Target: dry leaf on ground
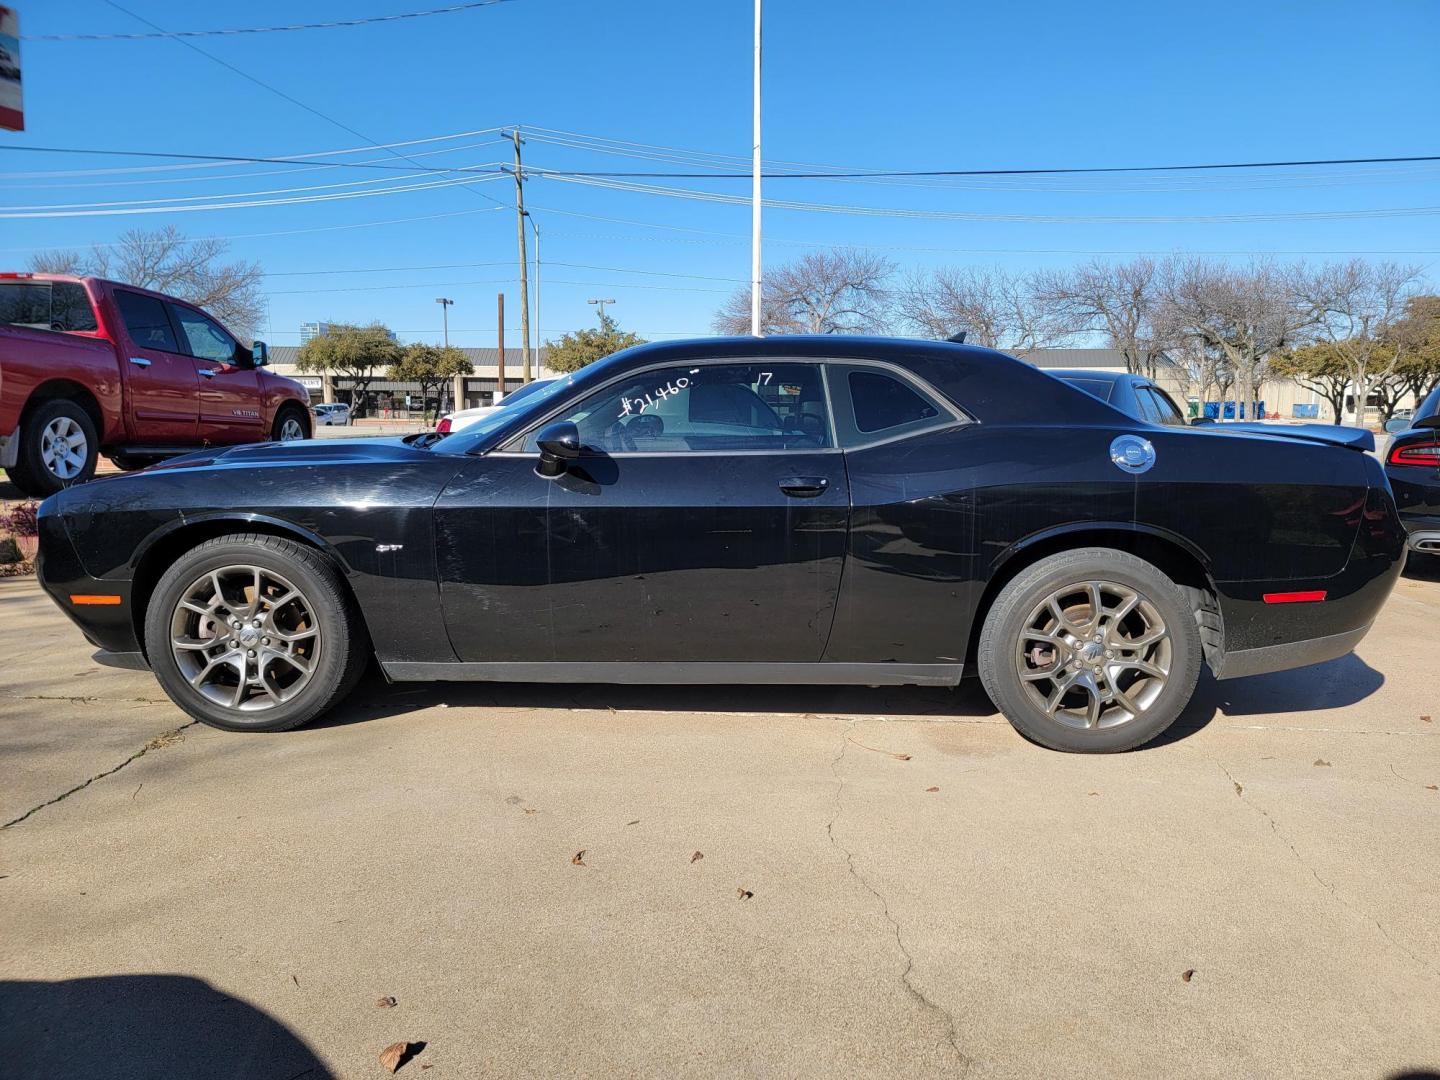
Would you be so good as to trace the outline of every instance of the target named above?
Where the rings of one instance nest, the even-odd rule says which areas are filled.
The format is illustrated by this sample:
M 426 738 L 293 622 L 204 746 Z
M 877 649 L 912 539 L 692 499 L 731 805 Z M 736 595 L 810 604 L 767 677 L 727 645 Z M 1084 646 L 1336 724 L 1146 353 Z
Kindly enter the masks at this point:
M 1182 980 L 1187 983 L 1191 981 L 1196 972 L 1195 969 L 1186 969 L 1181 976 Z
M 582 866 L 586 865 L 583 860 L 583 858 L 588 849 L 582 849 L 573 856 L 571 861 L 573 865 Z
M 376 1008 L 390 1008 L 395 1007 L 398 1003 L 396 998 L 392 996 L 382 996 L 375 1002 Z
M 753 892 L 742 887 L 738 887 L 737 890 L 738 899 L 747 900 L 753 897 Z
M 391 1044 L 382 1051 L 379 1058 L 380 1066 L 393 1075 L 412 1055 L 411 1051 L 412 1043 L 402 1041 Z
M 1320 759 L 1316 759 L 1314 763 L 1314 767 L 1331 767 L 1331 762 Z
M 937 786 L 933 786 L 926 789 L 926 793 L 936 793 L 941 789 Z
M 697 861 L 704 857 L 702 852 L 696 850 L 692 855 L 690 861 L 692 864 Z

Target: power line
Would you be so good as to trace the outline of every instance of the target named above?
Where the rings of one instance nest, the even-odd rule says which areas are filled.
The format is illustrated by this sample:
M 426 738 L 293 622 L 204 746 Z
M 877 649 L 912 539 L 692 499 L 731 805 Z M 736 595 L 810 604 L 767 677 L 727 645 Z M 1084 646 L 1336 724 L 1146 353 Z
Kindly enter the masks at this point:
M 345 224 L 239 234 L 214 235 L 179 239 L 178 244 L 191 244 L 217 240 L 225 241 L 241 239 L 266 238 L 375 227 L 397 224 L 404 224 L 492 212 L 507 208 L 502 205 L 475 208 L 441 213 Z M 50 244 L 37 246 L 0 248 L 4 252 L 45 251 L 74 245 Z M 124 241 L 89 244 L 93 248 L 111 248 L 126 246 Z
M 377 141 L 363 133 L 261 80 L 243 69 L 229 63 L 188 40 L 176 37 L 176 42 L 306 111 L 372 145 L 377 145 Z M 122 6 L 114 0 L 104 0 L 108 5 L 149 26 L 163 35 L 170 35 L 164 28 Z M 483 192 L 473 191 L 476 195 L 498 205 L 504 204 Z M 402 160 L 410 160 L 393 148 L 387 148 L 389 153 Z M 411 160 L 410 164 L 424 168 Z
M 125 41 L 241 35 L 357 27 L 376 24 L 390 23 L 456 13 L 512 2 L 512 0 L 475 0 L 440 8 L 395 14 L 325 22 L 225 29 L 182 31 L 162 31 L 155 33 L 63 34 L 26 36 L 21 40 L 30 41 L 65 42 Z
M 487 262 L 351 268 L 322 270 L 279 271 L 265 271 L 265 277 L 315 276 L 396 272 L 409 272 L 430 270 L 491 267 L 512 265 L 512 261 L 492 261 Z M 545 265 L 652 276 L 736 283 L 743 283 L 749 279 L 683 273 L 670 271 L 659 271 L 568 262 L 551 262 Z

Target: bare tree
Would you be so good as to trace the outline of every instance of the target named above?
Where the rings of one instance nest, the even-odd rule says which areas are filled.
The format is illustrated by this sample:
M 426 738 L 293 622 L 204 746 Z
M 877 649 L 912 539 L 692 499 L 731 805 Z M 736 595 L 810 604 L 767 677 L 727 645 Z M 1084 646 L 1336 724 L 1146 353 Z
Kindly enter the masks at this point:
M 1046 308 L 1057 321 L 1075 331 L 1103 331 L 1111 347 L 1122 352 L 1128 372 L 1155 377 L 1160 366 L 1165 362 L 1169 328 L 1163 326 L 1159 268 L 1150 258 L 1139 258 L 1123 263 L 1110 263 L 1098 260 L 1066 270 L 1043 272 L 1035 276 L 1034 289 L 1037 303 Z
M 907 278 L 899 293 L 897 309 L 902 320 L 932 338 L 947 338 L 963 330 L 968 343 L 1019 353 L 1056 345 L 1074 333 L 1061 314 L 1037 295 L 1034 279 L 998 268 L 966 267 L 914 273 Z
M 851 249 L 838 248 L 829 252 L 811 253 L 800 260 L 765 273 L 762 283 L 762 332 L 768 334 L 850 334 L 882 331 L 888 321 L 890 294 L 886 284 L 896 268 L 890 260 Z M 716 314 L 712 324 L 718 333 L 745 334 L 751 330 L 751 293 L 749 287 L 736 292 Z
M 32 271 L 92 275 L 162 292 L 189 301 L 215 315 L 240 337 L 251 337 L 264 320 L 265 302 L 261 288 L 264 274 L 258 263 L 242 261 L 222 262 L 229 245 L 218 238 L 188 239 L 172 225 L 156 231 L 129 230 L 113 245 L 97 245 L 88 253 L 61 250 L 42 252 L 29 260 Z
M 1427 294 L 1411 297 L 1406 301 L 1406 316 L 1393 325 L 1387 335 L 1387 343 L 1400 353 L 1395 370 L 1395 378 L 1418 405 L 1425 396 L 1440 385 L 1440 296 Z
M 1390 377 L 1404 357 L 1404 351 L 1386 340 L 1405 314 L 1407 301 L 1419 279 L 1419 267 L 1389 263 L 1374 264 L 1357 259 L 1342 263 L 1327 264 L 1314 269 L 1296 267 L 1291 276 L 1295 293 L 1309 314 L 1316 339 L 1330 347 L 1335 358 L 1348 372 L 1355 404 L 1356 423 L 1362 426 L 1371 386 Z
M 1194 259 L 1168 265 L 1162 286 L 1162 322 L 1218 351 L 1234 372 L 1239 398 L 1248 418 L 1253 418 L 1256 390 L 1264 380 L 1270 357 L 1288 344 L 1312 319 L 1308 308 L 1296 300 L 1286 274 L 1268 262 L 1240 268 L 1214 265 Z

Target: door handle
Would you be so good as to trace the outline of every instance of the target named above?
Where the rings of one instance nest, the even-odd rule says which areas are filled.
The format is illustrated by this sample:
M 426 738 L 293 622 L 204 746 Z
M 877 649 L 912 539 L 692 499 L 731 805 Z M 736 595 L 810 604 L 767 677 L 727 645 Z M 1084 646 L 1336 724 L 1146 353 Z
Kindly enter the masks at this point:
M 141 367 L 151 367 L 152 361 L 146 358 L 140 357 L 131 357 L 128 361 L 132 364 Z
M 793 477 L 784 479 L 778 483 L 781 491 L 790 496 L 802 498 L 814 497 L 822 494 L 828 487 L 828 478 L 822 477 Z
M 220 369 L 199 369 L 198 374 L 208 379 L 211 378 L 220 373 Z

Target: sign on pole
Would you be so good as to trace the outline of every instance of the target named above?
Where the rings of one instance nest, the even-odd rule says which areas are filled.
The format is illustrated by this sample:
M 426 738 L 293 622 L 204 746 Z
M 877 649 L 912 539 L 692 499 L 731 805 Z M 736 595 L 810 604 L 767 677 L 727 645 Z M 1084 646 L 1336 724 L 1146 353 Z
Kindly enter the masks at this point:
M 24 130 L 22 103 L 18 13 L 12 8 L 0 5 L 0 128 L 18 131 Z

